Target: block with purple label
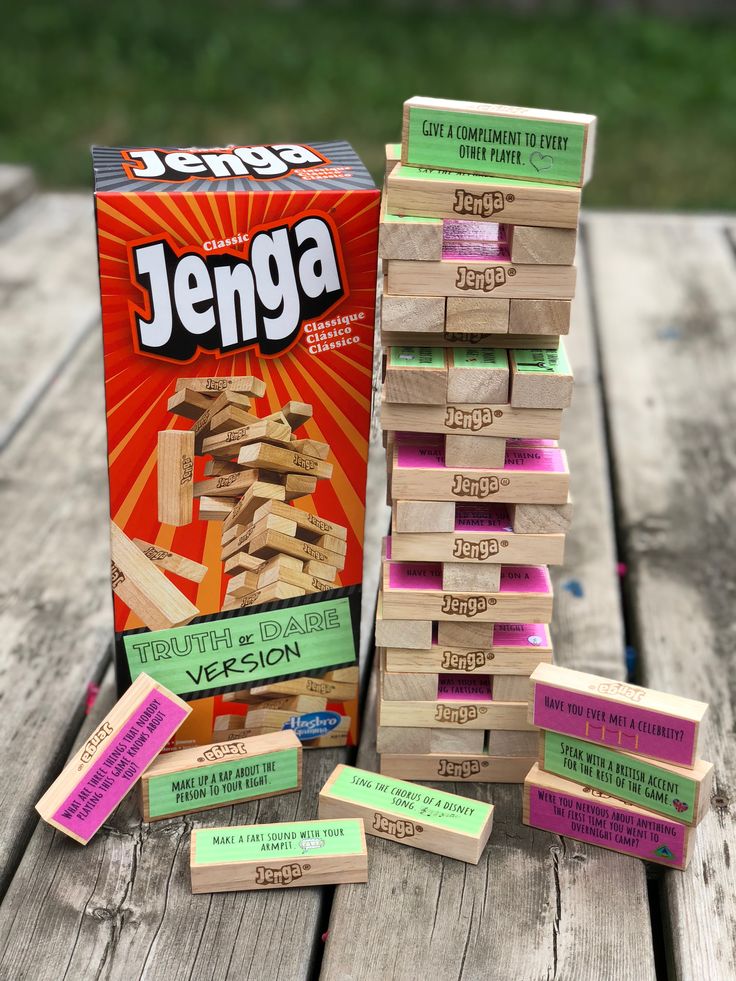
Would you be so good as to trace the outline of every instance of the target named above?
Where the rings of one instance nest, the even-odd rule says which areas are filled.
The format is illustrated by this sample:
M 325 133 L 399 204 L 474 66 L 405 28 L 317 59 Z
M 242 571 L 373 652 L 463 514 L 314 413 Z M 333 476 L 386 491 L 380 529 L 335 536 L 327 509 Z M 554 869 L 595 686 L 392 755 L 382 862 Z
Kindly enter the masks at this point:
M 708 707 L 706 703 L 556 666 L 540 664 L 531 677 L 534 688 L 528 720 L 538 727 L 665 762 L 692 768 L 698 758 L 702 722 Z
M 547 566 L 502 566 L 499 591 L 495 593 L 466 593 L 449 592 L 442 589 L 442 566 L 438 563 L 418 563 L 385 561 L 383 571 L 383 615 L 389 617 L 424 620 L 469 620 L 496 623 L 516 623 L 529 620 L 551 621 L 553 590 Z
M 504 467 L 496 469 L 449 468 L 445 466 L 443 448 L 437 444 L 431 443 L 422 446 L 395 444 L 392 455 L 391 486 L 393 499 L 489 502 L 524 504 L 565 504 L 569 489 L 569 473 L 566 454 L 562 449 L 534 446 L 507 447 Z
M 529 676 L 539 663 L 552 663 L 553 649 L 548 626 L 542 623 L 488 624 L 488 634 L 485 645 L 474 647 L 464 647 L 440 643 L 436 625 L 433 631 L 432 644 L 427 648 L 389 647 L 384 650 L 385 663 L 388 670 L 407 673 L 444 672 L 450 674 L 520 675 Z
M 535 764 L 525 779 L 524 792 L 523 821 L 526 825 L 677 869 L 686 869 L 691 857 L 695 830 L 680 822 L 653 813 L 614 796 L 543 771 Z
M 73 757 L 35 807 L 46 822 L 82 844 L 87 844 L 125 796 L 135 785 L 191 712 L 190 706 L 159 683 L 142 672 L 136 679 Z
M 400 561 L 433 561 L 467 563 L 560 565 L 564 561 L 565 534 L 514 534 L 510 513 L 505 504 L 455 503 L 454 532 L 439 532 L 428 529 L 420 532 L 397 533 L 394 527 L 392 535 L 393 558 Z

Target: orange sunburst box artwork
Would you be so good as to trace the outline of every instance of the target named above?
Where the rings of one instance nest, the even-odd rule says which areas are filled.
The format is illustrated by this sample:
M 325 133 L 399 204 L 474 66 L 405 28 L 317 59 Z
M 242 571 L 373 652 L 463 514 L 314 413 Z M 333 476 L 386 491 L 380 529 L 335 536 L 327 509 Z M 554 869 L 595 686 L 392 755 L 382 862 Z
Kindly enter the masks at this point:
M 224 741 L 291 727 L 307 749 L 357 743 L 358 653 L 366 480 L 373 357 L 379 194 L 362 162 L 346 142 L 210 148 L 93 148 L 103 334 L 111 524 L 111 560 L 117 680 L 121 693 L 143 672 L 192 704 L 193 711 L 172 742 L 175 747 Z

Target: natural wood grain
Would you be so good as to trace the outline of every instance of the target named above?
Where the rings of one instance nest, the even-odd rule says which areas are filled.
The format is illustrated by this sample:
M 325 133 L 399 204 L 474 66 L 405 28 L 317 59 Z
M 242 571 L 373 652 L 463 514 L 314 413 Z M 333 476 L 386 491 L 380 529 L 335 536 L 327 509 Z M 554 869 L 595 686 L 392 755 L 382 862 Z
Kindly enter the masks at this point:
M 736 455 L 733 421 L 736 411 L 734 252 L 722 226 L 696 218 L 624 216 L 622 222 L 601 214 L 590 224 L 589 236 L 615 464 L 624 561 L 628 564 L 627 591 L 631 606 L 631 638 L 641 656 L 641 683 L 709 702 L 702 755 L 715 765 L 715 783 L 712 812 L 699 826 L 692 866 L 686 875 L 667 873 L 658 885 L 672 978 L 684 979 L 700 977 L 723 981 L 736 975 L 736 866 L 729 848 L 734 839 L 733 787 L 736 780 L 733 705 L 734 678 L 732 597 Z M 615 371 L 616 361 L 634 350 L 624 373 Z M 682 251 L 686 248 L 698 261 L 690 261 Z

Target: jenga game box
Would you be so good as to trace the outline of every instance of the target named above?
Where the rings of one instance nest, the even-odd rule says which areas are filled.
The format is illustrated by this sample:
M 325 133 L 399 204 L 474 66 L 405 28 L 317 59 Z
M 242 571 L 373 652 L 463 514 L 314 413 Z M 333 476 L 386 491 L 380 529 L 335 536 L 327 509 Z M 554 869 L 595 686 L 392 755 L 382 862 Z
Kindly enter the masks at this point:
M 111 563 L 117 680 L 121 692 L 143 671 L 194 706 L 170 747 L 198 745 L 291 728 L 308 748 L 356 744 L 358 729 L 358 659 L 366 477 L 371 402 L 379 194 L 362 162 L 346 142 L 203 148 L 93 148 L 102 312 L 111 520 Z

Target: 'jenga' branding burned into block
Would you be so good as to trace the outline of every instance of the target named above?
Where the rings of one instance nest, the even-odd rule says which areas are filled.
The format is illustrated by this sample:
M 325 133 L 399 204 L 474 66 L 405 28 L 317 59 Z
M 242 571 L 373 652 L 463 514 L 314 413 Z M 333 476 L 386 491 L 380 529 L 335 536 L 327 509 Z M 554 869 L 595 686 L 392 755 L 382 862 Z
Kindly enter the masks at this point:
M 355 743 L 357 735 L 357 651 L 360 614 L 367 441 L 369 426 L 379 195 L 362 163 L 346 143 L 195 148 L 94 148 L 108 423 L 112 557 L 117 677 L 122 691 L 144 671 L 194 707 L 172 747 L 200 745 L 227 761 L 227 743 L 290 728 L 308 748 Z

